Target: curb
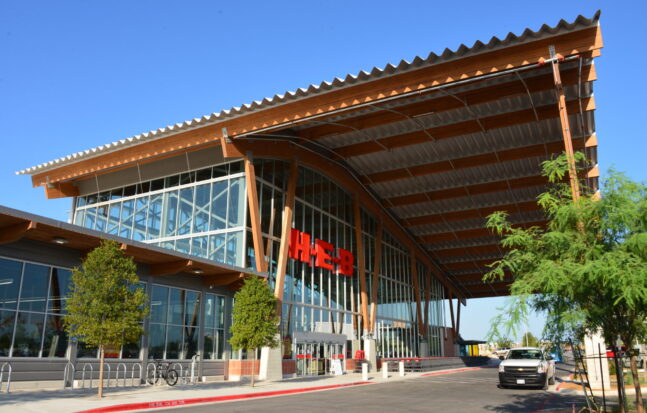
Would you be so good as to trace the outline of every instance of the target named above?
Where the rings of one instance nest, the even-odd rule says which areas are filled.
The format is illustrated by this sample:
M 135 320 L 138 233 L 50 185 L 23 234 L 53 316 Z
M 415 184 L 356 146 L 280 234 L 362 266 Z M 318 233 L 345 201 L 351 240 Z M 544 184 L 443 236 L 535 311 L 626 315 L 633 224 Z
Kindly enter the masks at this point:
M 434 372 L 423 374 L 420 377 L 434 376 L 447 374 L 458 373 L 462 372 L 469 371 L 479 370 L 488 367 L 473 367 L 471 368 L 466 368 L 454 370 L 442 371 L 438 372 Z
M 150 409 L 185 406 L 195 404 L 211 403 L 238 400 L 258 398 L 302 393 L 339 388 L 349 387 L 361 385 L 374 384 L 371 382 L 365 382 L 361 381 L 351 383 L 316 387 L 254 393 L 233 395 L 195 398 L 149 402 L 145 402 L 115 405 L 84 410 L 76 413 L 107 413 Z

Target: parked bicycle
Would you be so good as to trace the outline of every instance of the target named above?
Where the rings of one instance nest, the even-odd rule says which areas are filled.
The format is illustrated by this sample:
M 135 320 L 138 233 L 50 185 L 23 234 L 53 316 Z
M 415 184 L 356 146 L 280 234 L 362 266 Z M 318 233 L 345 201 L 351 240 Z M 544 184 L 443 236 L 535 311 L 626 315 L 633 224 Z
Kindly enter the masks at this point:
M 175 369 L 171 368 L 171 363 L 165 362 L 161 360 L 155 359 L 155 370 L 149 370 L 147 374 L 147 382 L 152 385 L 157 383 L 160 378 L 164 379 L 169 386 L 174 386 L 177 382 L 179 377 L 178 373 Z

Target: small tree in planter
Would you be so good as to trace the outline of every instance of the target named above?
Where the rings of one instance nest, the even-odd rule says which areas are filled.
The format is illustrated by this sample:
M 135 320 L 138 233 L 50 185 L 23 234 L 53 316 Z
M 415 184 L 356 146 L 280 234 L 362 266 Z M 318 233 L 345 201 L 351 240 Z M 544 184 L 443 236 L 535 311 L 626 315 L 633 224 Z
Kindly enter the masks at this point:
M 254 370 L 257 349 L 264 347 L 274 347 L 279 344 L 276 338 L 278 333 L 277 300 L 274 296 L 265 282 L 256 276 L 252 276 L 245 279 L 243 287 L 235 295 L 232 315 L 233 319 L 231 330 L 232 336 L 229 341 L 235 351 L 241 349 L 245 351 L 252 350 L 254 355 L 251 376 L 251 384 L 254 388 Z
M 67 314 L 64 318 L 65 327 L 69 335 L 77 338 L 87 344 L 99 347 L 100 363 L 98 394 L 100 399 L 103 394 L 103 376 L 105 347 L 118 348 L 125 344 L 136 342 L 143 333 L 141 322 L 148 312 L 147 296 L 142 288 L 137 288 L 138 279 L 136 273 L 136 266 L 131 257 L 125 256 L 117 243 L 113 241 L 103 240 L 101 245 L 88 254 L 81 266 L 73 270 L 72 279 L 71 295 L 67 300 Z

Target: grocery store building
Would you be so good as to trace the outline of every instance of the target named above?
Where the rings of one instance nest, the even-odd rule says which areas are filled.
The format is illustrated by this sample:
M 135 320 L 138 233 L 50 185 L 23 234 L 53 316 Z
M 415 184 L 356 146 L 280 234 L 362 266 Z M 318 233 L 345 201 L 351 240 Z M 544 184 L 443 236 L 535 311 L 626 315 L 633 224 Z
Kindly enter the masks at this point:
M 8 209 L 0 210 L 2 229 L 0 249 L 0 356 L 29 369 L 30 364 L 49 365 L 54 378 L 68 361 L 96 358 L 96 350 L 69 340 L 59 325 L 71 268 L 104 237 L 117 240 L 138 265 L 141 280 L 151 298 L 151 311 L 141 343 L 113 350 L 111 356 L 128 363 L 143 364 L 154 357 L 181 362 L 199 354 L 201 375 L 236 377 L 244 373 L 245 355 L 230 350 L 227 340 L 232 298 L 245 276 L 253 274 L 265 278 L 281 303 L 280 348 L 263 350 L 258 368 L 261 377 L 275 378 L 287 374 L 320 374 L 322 364 L 313 360 L 349 359 L 361 349 L 374 366 L 379 358 L 456 356 L 458 351 L 461 307 L 471 298 L 507 295 L 510 279 L 485 284 L 481 281 L 488 264 L 502 256 L 499 239 L 486 230 L 483 218 L 497 210 L 506 210 L 517 226 L 542 225 L 545 221 L 535 197 L 547 188 L 539 163 L 570 148 L 583 151 L 592 162 L 578 177 L 583 190 L 596 191 L 598 178 L 593 87 L 596 76 L 594 61 L 603 45 L 597 15 L 491 40 L 362 72 L 121 140 L 20 171 L 31 176 L 33 186 L 43 186 L 47 199 L 69 197 L 74 207 L 70 225 Z

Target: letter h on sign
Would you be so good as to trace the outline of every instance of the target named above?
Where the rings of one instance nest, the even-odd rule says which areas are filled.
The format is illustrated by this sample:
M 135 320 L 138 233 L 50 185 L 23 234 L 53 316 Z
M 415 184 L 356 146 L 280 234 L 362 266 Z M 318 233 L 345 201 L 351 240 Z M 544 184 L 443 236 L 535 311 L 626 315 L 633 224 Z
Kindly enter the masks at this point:
M 290 258 L 312 265 L 311 256 L 315 257 L 315 266 L 333 271 L 336 264 L 338 273 L 349 276 L 353 275 L 353 267 L 354 257 L 351 252 L 342 248 L 337 248 L 337 256 L 333 256 L 335 248 L 331 243 L 316 239 L 313 248 L 311 244 L 311 236 L 293 228 L 290 235 L 290 243 L 288 253 Z

